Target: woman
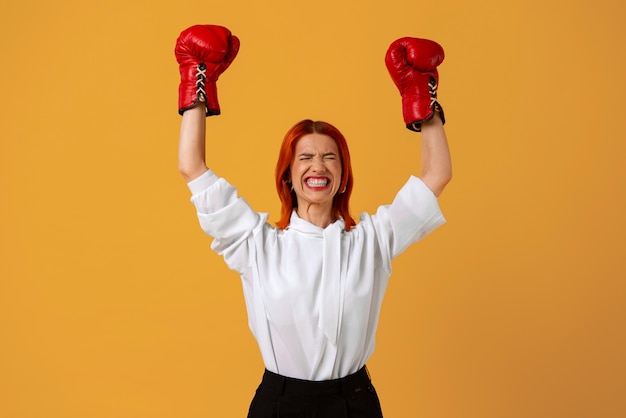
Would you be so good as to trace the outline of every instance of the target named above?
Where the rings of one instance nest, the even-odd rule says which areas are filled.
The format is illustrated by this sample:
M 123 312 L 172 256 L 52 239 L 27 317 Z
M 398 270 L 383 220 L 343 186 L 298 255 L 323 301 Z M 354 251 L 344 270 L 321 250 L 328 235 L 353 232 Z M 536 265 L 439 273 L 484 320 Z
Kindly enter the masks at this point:
M 343 134 L 328 122 L 303 120 L 290 129 L 283 140 L 276 168 L 276 185 L 282 204 L 281 218 L 275 227 L 267 223 L 267 216 L 253 211 L 228 182 L 208 169 L 205 160 L 206 116 L 220 114 L 215 85 L 219 75 L 234 61 L 240 42 L 223 26 L 193 26 L 183 32 L 177 41 L 176 56 L 180 66 L 179 112 L 183 115 L 179 143 L 179 169 L 189 186 L 202 229 L 213 238 L 212 249 L 223 256 L 227 264 L 241 275 L 250 327 L 258 343 L 266 369 L 249 410 L 249 417 L 382 417 L 380 403 L 365 366 L 372 353 L 381 304 L 391 271 L 391 260 L 444 222 L 436 199 L 451 178 L 450 158 L 443 123 L 443 113 L 436 98 L 437 66 L 443 59 L 443 51 L 432 41 L 404 38 L 393 44 L 387 54 L 387 66 L 402 95 L 404 118 L 409 129 L 422 132 L 422 168 L 420 178 L 412 176 L 390 205 L 380 207 L 374 215 L 362 214 L 357 224 L 347 211 L 353 183 L 349 152 Z

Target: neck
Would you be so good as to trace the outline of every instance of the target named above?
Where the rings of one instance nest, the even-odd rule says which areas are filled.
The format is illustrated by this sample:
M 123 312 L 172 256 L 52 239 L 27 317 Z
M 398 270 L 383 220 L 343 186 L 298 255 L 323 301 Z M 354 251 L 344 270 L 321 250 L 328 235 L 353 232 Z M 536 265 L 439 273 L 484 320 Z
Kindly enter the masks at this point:
M 320 207 L 320 205 L 308 204 L 309 205 L 300 206 L 295 210 L 300 218 L 307 221 L 312 224 L 322 228 L 325 228 L 336 220 L 332 215 L 332 209 L 330 206 L 326 207 Z

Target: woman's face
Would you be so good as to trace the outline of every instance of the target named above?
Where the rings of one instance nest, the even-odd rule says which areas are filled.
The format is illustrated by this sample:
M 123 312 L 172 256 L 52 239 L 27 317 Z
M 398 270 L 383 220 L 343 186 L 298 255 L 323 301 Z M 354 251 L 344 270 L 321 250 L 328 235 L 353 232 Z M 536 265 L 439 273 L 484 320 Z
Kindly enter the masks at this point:
M 297 199 L 298 213 L 303 209 L 307 211 L 311 205 L 318 205 L 330 214 L 332 210 L 333 199 L 340 186 L 342 173 L 342 168 L 340 154 L 335 140 L 327 135 L 314 133 L 304 135 L 297 141 L 294 152 L 294 156 L 290 166 L 290 177 Z

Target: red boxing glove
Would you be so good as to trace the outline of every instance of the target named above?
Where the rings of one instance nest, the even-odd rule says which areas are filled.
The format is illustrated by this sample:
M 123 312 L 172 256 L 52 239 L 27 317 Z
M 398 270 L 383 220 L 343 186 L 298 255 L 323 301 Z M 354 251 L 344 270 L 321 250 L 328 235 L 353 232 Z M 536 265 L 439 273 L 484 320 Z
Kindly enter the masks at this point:
M 179 87 L 179 114 L 181 115 L 187 110 L 194 107 L 198 102 L 206 102 L 206 116 L 220 115 L 220 107 L 218 101 L 216 83 L 219 77 L 230 65 L 237 55 L 240 44 L 239 39 L 230 32 L 227 28 L 213 25 L 195 25 L 183 31 L 177 39 L 175 50 L 176 59 L 179 64 L 181 79 Z
M 443 110 L 437 99 L 438 74 L 437 67 L 444 59 L 444 50 L 437 42 L 425 39 L 404 37 L 393 42 L 386 53 L 385 62 L 388 70 L 402 97 L 403 116 L 407 128 L 413 131 L 420 132 L 422 123 L 432 119 L 435 111 L 439 111 L 442 122 L 445 123 Z

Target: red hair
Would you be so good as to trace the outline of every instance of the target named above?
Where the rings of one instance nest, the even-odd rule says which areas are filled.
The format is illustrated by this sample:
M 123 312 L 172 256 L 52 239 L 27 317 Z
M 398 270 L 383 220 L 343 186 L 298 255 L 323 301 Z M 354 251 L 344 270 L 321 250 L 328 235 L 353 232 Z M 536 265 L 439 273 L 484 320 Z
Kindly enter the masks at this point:
M 342 168 L 342 175 L 338 193 L 333 198 L 332 214 L 335 219 L 343 218 L 345 224 L 345 230 L 349 231 L 356 223 L 349 213 L 349 201 L 353 186 L 353 178 L 349 152 L 346 140 L 339 130 L 331 124 L 321 121 L 314 121 L 307 119 L 296 124 L 286 133 L 281 146 L 276 167 L 276 187 L 282 206 L 280 219 L 276 224 L 279 229 L 284 229 L 288 227 L 293 209 L 298 206 L 295 192 L 291 191 L 290 178 L 290 166 L 292 162 L 296 143 L 302 136 L 315 133 L 326 135 L 334 139 L 338 147 Z

